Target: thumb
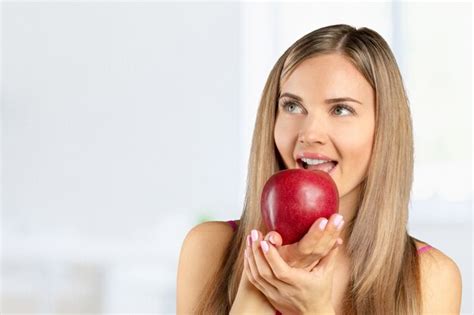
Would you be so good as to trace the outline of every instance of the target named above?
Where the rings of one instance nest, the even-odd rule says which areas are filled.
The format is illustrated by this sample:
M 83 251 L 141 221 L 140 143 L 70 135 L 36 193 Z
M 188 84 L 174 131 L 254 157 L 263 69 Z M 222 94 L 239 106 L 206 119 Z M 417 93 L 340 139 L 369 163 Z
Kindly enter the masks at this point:
M 334 272 L 334 271 L 336 264 L 336 257 L 339 250 L 339 246 L 337 246 L 331 250 L 330 251 L 327 255 L 322 258 L 312 271 L 316 269 L 320 270 L 324 270 L 324 272 L 328 272 L 330 273 Z
M 268 241 L 275 246 L 278 247 L 282 245 L 282 238 L 280 234 L 278 232 L 274 231 L 269 231 L 271 232 L 267 233 L 264 239 L 264 240 Z

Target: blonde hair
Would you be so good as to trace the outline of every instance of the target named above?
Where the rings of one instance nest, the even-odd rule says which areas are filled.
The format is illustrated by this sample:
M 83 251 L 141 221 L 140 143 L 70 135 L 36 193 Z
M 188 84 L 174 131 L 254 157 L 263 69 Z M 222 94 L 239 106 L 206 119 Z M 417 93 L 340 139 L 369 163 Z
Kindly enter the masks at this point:
M 238 230 L 234 234 L 218 271 L 208 284 L 196 312 L 200 314 L 227 314 L 235 298 L 243 268 L 243 252 L 245 248 L 245 238 L 253 228 L 259 228 L 265 235 L 268 231 L 262 221 L 260 206 L 261 191 L 268 178 L 285 167 L 275 145 L 273 134 L 276 117 L 276 106 L 282 79 L 289 75 L 304 60 L 318 55 L 338 53 L 344 56 L 352 63 L 371 85 L 375 93 L 375 125 L 373 149 L 366 177 L 363 182 L 359 198 L 359 207 L 354 219 L 347 223 L 348 240 L 346 246 L 351 263 L 350 281 L 344 296 L 344 314 L 418 314 L 422 312 L 418 261 L 415 239 L 407 232 L 408 210 L 413 173 L 413 140 L 411 119 L 408 101 L 396 61 L 387 43 L 379 34 L 368 28 L 355 28 L 348 25 L 332 25 L 311 32 L 295 42 L 278 60 L 271 71 L 264 87 L 256 118 L 248 169 L 247 186 L 243 210 Z

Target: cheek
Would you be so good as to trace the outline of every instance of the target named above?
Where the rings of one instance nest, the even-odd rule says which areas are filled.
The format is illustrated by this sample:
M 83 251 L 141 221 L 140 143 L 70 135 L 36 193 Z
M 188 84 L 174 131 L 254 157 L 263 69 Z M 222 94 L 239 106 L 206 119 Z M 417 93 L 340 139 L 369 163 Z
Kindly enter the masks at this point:
M 297 137 L 297 130 L 295 124 L 289 123 L 288 121 L 281 119 L 277 119 L 275 124 L 274 137 L 275 143 L 280 153 L 285 161 L 288 162 L 288 159 L 291 159 L 294 145 Z
M 344 164 L 351 168 L 360 170 L 360 172 L 365 174 L 370 158 L 372 151 L 373 138 L 374 134 L 372 125 L 360 127 L 355 130 L 349 131 L 343 134 L 341 132 L 338 136 L 338 143 L 345 162 Z

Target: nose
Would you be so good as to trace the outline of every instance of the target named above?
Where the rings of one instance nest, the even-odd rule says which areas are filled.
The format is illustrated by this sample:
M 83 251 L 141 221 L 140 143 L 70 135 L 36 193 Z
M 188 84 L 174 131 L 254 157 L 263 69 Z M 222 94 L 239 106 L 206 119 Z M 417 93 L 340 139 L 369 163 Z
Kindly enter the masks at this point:
M 300 143 L 306 145 L 310 145 L 316 143 L 323 144 L 327 142 L 328 136 L 327 127 L 325 123 L 322 119 L 318 119 L 314 117 L 311 119 L 308 118 L 305 122 L 300 130 L 298 137 Z

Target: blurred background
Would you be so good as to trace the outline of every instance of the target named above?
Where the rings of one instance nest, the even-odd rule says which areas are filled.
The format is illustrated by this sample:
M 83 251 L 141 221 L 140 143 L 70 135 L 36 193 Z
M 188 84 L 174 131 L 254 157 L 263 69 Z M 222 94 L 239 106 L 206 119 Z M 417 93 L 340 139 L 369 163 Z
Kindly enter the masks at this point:
M 242 210 L 250 144 L 259 98 L 270 69 L 287 47 L 306 33 L 326 25 L 344 23 L 357 27 L 366 26 L 379 32 L 391 46 L 399 64 L 410 100 L 414 126 L 416 159 L 409 228 L 412 235 L 440 249 L 457 262 L 463 277 L 463 314 L 472 314 L 472 5 L 467 2 L 311 2 L 46 2 L 5 2 L 1 2 L 1 163 L 1 313 L 93 313 L 97 314 L 134 313 L 174 314 L 175 308 L 176 273 L 181 244 L 188 230 L 202 221 L 238 219 Z

